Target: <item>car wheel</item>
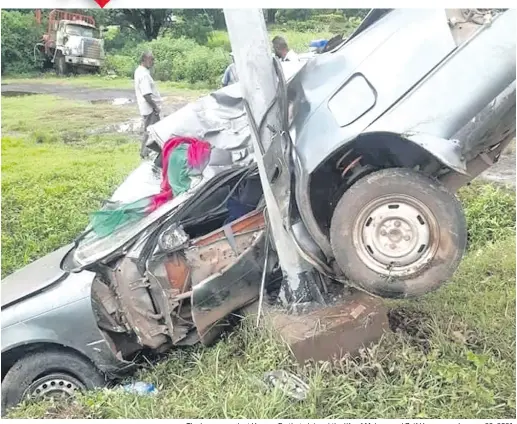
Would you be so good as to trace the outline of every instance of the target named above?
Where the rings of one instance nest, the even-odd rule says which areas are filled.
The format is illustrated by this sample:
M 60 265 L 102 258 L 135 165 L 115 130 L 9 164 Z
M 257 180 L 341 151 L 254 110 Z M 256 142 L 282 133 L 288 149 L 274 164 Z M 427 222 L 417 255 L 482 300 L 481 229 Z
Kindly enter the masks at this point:
M 91 362 L 73 353 L 55 350 L 57 351 L 36 352 L 24 357 L 15 363 L 5 376 L 1 386 L 2 392 L 2 413 L 8 408 L 16 405 L 25 399 L 35 399 L 47 397 L 71 397 L 75 392 L 105 386 L 105 378 Z
M 333 213 L 330 232 L 331 243 L 336 262 L 349 280 L 360 288 L 375 295 L 390 298 L 416 297 L 436 289 L 453 276 L 465 251 L 467 240 L 466 220 L 461 205 L 455 196 L 448 192 L 440 183 L 412 170 L 404 169 L 387 169 L 370 174 L 357 182 L 341 197 Z

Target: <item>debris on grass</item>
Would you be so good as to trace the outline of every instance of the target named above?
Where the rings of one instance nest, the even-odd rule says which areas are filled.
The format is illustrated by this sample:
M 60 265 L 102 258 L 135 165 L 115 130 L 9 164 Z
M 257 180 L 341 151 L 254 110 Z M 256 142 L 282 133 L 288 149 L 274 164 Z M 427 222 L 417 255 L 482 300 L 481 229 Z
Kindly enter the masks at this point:
M 309 386 L 297 376 L 284 370 L 277 370 L 265 373 L 264 378 L 265 382 L 271 386 L 279 389 L 288 396 L 296 400 L 304 400 L 307 398 L 309 390 Z

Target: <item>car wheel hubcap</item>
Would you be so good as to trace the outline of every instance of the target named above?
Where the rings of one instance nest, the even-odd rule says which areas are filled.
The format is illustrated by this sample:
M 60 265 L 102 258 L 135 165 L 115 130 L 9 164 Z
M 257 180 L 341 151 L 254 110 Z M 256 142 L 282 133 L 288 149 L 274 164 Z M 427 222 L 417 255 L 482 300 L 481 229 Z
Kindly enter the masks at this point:
M 354 224 L 353 237 L 354 244 L 360 258 L 367 267 L 383 275 L 390 276 L 403 276 L 416 272 L 431 260 L 436 252 L 439 228 L 435 219 L 428 207 L 418 200 L 412 197 L 404 195 L 379 197 L 366 205 L 360 212 Z
M 84 387 L 79 381 L 72 377 L 64 375 L 49 375 L 34 382 L 27 390 L 27 396 L 32 399 L 49 398 L 47 397 L 60 398 L 67 398 L 73 396 L 77 390 L 84 390 Z

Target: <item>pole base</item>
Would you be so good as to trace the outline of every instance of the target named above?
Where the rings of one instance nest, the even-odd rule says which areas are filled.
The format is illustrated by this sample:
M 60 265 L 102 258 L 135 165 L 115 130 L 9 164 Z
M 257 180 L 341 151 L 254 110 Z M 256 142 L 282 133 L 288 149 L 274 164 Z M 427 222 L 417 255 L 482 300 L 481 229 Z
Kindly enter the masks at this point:
M 288 345 L 297 362 L 301 364 L 308 360 L 323 361 L 338 360 L 347 354 L 353 356 L 357 354 L 360 349 L 378 341 L 385 331 L 389 329 L 388 318 L 388 310 L 380 299 L 372 297 L 362 292 L 354 291 L 336 303 L 316 309 L 304 315 L 294 315 L 287 312 L 267 309 L 265 320 Z M 248 313 L 256 315 L 256 310 L 253 306 L 248 309 Z

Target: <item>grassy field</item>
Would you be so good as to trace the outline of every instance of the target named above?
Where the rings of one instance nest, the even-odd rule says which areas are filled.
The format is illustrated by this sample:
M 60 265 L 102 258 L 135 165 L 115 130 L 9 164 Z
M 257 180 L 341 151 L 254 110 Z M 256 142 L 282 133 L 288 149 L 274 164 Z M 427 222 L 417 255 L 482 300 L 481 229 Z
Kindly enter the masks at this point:
M 2 98 L 2 277 L 63 244 L 71 241 L 87 225 L 87 213 L 94 210 L 138 163 L 139 140 L 136 135 L 128 135 L 109 132 L 109 125 L 137 116 L 136 107 L 122 107 L 73 101 L 45 95 Z M 108 131 L 95 134 L 90 131 L 106 127 Z
M 508 418 L 515 417 L 515 194 L 503 188 L 479 183 L 461 191 L 469 225 L 469 251 L 453 281 L 438 292 L 415 301 L 389 302 L 399 320 L 399 331 L 386 333 L 382 341 L 354 360 L 347 359 L 337 364 L 313 364 L 302 368 L 293 363 L 285 346 L 266 330 L 257 330 L 248 321 L 211 348 L 193 348 L 173 351 L 166 360 L 140 373 L 136 378 L 157 384 L 160 393 L 154 397 L 141 397 L 113 391 L 91 392 L 65 405 L 48 402 L 24 405 L 11 413 L 11 417 L 66 418 L 250 418 Z M 106 125 L 109 119 L 124 119 L 131 111 L 106 105 L 101 107 L 79 102 L 67 102 L 44 96 L 2 99 L 2 141 L 2 276 L 72 240 L 86 225 L 88 216 L 138 162 L 138 142 L 133 138 L 117 134 L 89 135 L 85 129 Z M 302 402 L 293 401 L 278 391 L 266 391 L 258 382 L 265 371 L 290 369 L 310 384 L 310 397 Z M 47 137 L 34 136 L 43 127 L 52 129 Z M 53 114 L 56 110 L 67 112 L 66 120 Z M 72 143 L 67 138 L 71 131 L 77 135 Z

